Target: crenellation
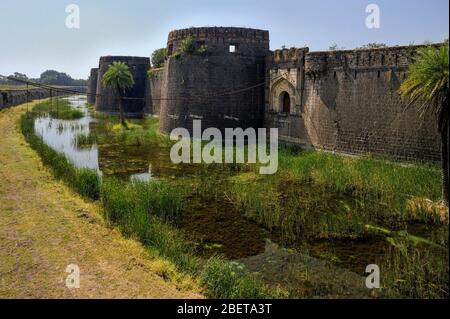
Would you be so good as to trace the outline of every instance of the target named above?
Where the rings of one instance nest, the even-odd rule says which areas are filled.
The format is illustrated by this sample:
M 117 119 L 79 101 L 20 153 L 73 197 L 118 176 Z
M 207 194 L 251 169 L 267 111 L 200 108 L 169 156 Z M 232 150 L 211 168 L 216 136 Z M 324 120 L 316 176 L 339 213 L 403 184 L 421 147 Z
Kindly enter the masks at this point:
M 231 44 L 236 44 L 239 46 L 238 55 L 266 55 L 269 49 L 269 38 L 268 31 L 242 28 L 234 28 L 212 27 L 210 28 L 191 28 L 172 31 L 169 34 L 167 45 L 170 53 L 176 52 L 182 40 L 190 36 L 197 42 L 202 41 L 208 48 L 209 54 L 223 54 L 228 51 L 228 46 Z

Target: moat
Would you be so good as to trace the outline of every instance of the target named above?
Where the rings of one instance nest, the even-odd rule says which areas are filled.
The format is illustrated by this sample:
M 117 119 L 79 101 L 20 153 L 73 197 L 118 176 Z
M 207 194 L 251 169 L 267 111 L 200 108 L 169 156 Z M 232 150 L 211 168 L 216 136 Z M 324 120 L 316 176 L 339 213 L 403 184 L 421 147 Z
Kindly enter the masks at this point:
M 35 130 L 44 142 L 55 150 L 64 154 L 75 167 L 95 170 L 102 176 L 115 177 L 125 181 L 169 180 L 175 183 L 190 183 L 217 188 L 210 196 L 205 196 L 209 191 L 192 191 L 182 209 L 182 215 L 176 224 L 194 244 L 199 255 L 207 258 L 216 254 L 225 255 L 228 259 L 241 263 L 250 271 L 259 273 L 270 284 L 276 286 L 287 286 L 301 297 L 306 291 L 296 292 L 297 282 L 304 280 L 305 274 L 312 273 L 308 280 L 312 282 L 330 280 L 328 297 L 343 296 L 370 296 L 364 285 L 365 266 L 383 261 L 390 244 L 383 236 L 371 234 L 362 238 L 358 238 L 299 240 L 286 242 L 282 233 L 276 229 L 271 230 L 242 213 L 228 195 L 229 179 L 247 174 L 238 170 L 231 170 L 219 165 L 212 165 L 174 164 L 169 160 L 170 145 L 163 143 L 157 138 L 144 143 L 138 138 L 130 143 L 129 139 L 114 139 L 109 137 L 111 130 L 110 116 L 96 115 L 89 110 L 84 96 L 73 96 L 67 98 L 73 108 L 83 112 L 82 118 L 71 120 L 63 120 L 51 117 L 47 114 L 35 119 Z M 336 202 L 345 207 L 353 206 L 356 199 L 346 195 L 339 195 L 321 199 L 329 202 L 331 207 Z M 433 232 L 425 225 L 408 225 L 409 234 L 430 238 Z M 307 196 L 323 196 L 323 190 L 311 184 L 304 184 L 299 191 Z M 82 136 L 95 136 L 95 140 L 84 144 L 77 141 Z M 143 119 L 132 122 L 147 129 L 148 121 Z M 340 285 L 347 287 L 341 291 Z

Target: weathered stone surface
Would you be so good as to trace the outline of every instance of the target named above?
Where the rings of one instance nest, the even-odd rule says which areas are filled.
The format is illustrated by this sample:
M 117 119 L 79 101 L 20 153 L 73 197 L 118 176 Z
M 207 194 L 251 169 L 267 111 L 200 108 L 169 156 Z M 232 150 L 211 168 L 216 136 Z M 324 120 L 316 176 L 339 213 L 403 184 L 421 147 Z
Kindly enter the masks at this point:
M 98 68 L 92 68 L 90 74 L 88 81 L 87 92 L 87 102 L 94 105 L 96 101 L 97 84 L 98 72 Z
M 265 125 L 269 127 L 279 127 L 281 137 L 284 141 L 312 146 L 316 148 L 355 154 L 370 153 L 390 156 L 405 160 L 440 161 L 440 140 L 437 130 L 436 120 L 431 114 L 427 114 L 425 119 L 420 118 L 415 107 L 406 108 L 406 103 L 399 98 L 398 89 L 407 76 L 407 68 L 417 47 L 407 46 L 368 50 L 355 50 L 307 53 L 308 49 L 297 49 L 293 52 L 277 52 L 268 58 L 267 74 L 270 80 L 266 93 L 266 106 Z M 279 97 L 284 92 L 290 93 L 292 107 L 289 114 L 281 113 Z
M 184 127 L 192 131 L 193 120 L 200 119 L 205 127 L 215 127 L 220 129 L 240 127 L 244 128 L 261 126 L 263 121 L 265 57 L 269 50 L 268 31 L 238 28 L 193 28 L 170 32 L 168 43 L 168 53 L 177 51 L 181 40 L 191 35 L 197 47 L 207 46 L 206 52 L 190 54 L 186 53 L 179 58 L 169 57 L 166 63 L 164 74 L 161 85 L 160 113 L 161 117 L 161 131 L 167 133 L 177 127 Z M 233 92 L 259 83 L 263 84 L 250 90 L 239 92 Z M 230 45 L 234 46 L 236 52 L 230 52 Z
M 160 116 L 161 105 L 162 91 L 162 84 L 164 79 L 165 73 L 165 68 L 158 69 L 152 69 L 152 75 L 148 77 L 145 113 L 147 114 L 151 114 L 154 116 Z
M 96 91 L 97 95 L 95 104 L 98 111 L 106 112 L 114 114 L 119 112 L 119 101 L 117 92 L 109 88 L 104 88 L 102 81 L 103 77 L 112 63 L 116 61 L 120 61 L 125 63 L 129 66 L 134 78 L 135 84 L 132 88 L 126 90 L 124 95 L 127 99 L 123 100 L 124 111 L 128 117 L 138 117 L 143 116 L 145 108 L 145 103 L 147 80 L 147 72 L 150 66 L 150 59 L 143 57 L 117 56 L 105 56 L 100 58 L 97 82 L 97 87 Z

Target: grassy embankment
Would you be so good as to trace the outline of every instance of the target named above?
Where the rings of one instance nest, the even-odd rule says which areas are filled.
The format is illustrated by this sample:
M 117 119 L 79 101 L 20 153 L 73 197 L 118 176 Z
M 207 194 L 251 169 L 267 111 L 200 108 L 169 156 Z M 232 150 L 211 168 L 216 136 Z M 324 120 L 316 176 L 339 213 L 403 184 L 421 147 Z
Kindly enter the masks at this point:
M 124 238 L 116 228 L 109 227 L 102 217 L 101 206 L 97 201 L 84 200 L 62 182 L 54 178 L 50 170 L 43 166 L 41 158 L 27 144 L 18 126 L 21 116 L 28 107 L 35 105 L 38 101 L 0 111 L 0 208 L 0 298 L 7 298 L 192 298 L 201 298 L 199 286 L 193 279 L 177 271 L 172 263 L 145 248 L 136 241 Z M 65 284 L 67 275 L 66 268 L 68 264 L 76 264 L 80 266 L 81 283 L 80 289 L 68 289 Z

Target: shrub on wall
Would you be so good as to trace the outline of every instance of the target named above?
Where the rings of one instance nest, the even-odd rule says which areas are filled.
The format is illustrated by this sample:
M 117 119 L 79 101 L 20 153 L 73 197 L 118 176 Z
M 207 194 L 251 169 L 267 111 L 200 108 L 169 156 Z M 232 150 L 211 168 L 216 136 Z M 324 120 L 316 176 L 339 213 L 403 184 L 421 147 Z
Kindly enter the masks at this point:
M 208 46 L 204 44 L 199 45 L 195 43 L 195 42 L 192 36 L 188 36 L 182 40 L 178 49 L 172 55 L 172 57 L 178 60 L 183 54 L 203 54 L 207 52 L 208 48 Z
M 151 64 L 152 68 L 160 68 L 164 66 L 166 55 L 167 57 L 167 48 L 161 48 L 154 51 L 151 56 Z

